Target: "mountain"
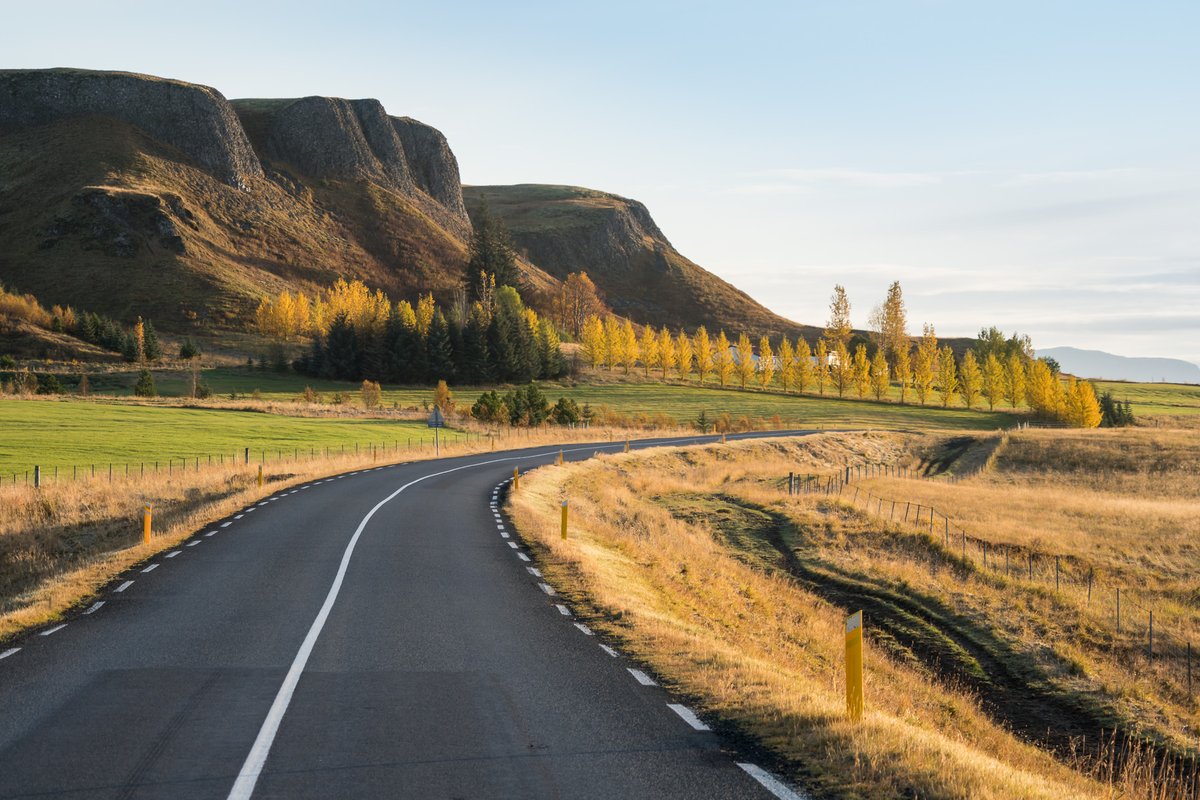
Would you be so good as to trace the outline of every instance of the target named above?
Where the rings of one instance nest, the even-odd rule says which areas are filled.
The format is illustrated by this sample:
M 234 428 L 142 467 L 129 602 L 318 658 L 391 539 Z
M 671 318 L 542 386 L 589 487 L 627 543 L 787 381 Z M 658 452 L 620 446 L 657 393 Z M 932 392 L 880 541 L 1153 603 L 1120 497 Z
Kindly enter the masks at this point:
M 141 74 L 70 69 L 0 70 L 0 280 L 49 304 L 66 304 L 124 319 L 146 315 L 167 331 L 190 332 L 243 330 L 260 298 L 286 289 L 316 291 L 340 277 L 357 278 L 398 298 L 429 292 L 447 303 L 464 281 L 472 223 L 467 211 L 485 201 L 511 229 L 522 256 L 519 265 L 531 299 L 548 297 L 570 271 L 587 270 L 615 310 L 639 322 L 776 334 L 803 330 L 676 252 L 640 202 L 593 190 L 555 186 L 461 187 L 456 156 L 439 130 L 409 117 L 390 115 L 377 100 L 322 97 L 228 100 L 215 88 Z
M 1053 357 L 1060 365 L 1064 372 L 1084 378 L 1133 381 L 1200 384 L 1200 366 L 1184 360 L 1167 358 L 1125 357 L 1100 351 L 1079 349 L 1071 347 L 1055 347 L 1037 350 L 1038 357 Z
M 377 101 L 314 97 L 294 99 L 229 101 L 213 88 L 139 74 L 58 69 L 0 72 L 0 280 L 47 303 L 68 304 L 126 319 L 143 314 L 168 330 L 242 329 L 261 297 L 285 289 L 317 290 L 341 277 L 356 278 L 399 297 L 430 291 L 446 302 L 464 279 L 470 226 L 461 195 L 457 163 L 442 134 L 411 118 L 389 116 Z M 523 264 L 525 279 L 535 288 L 551 289 L 555 280 L 531 265 Z
M 520 253 L 559 281 L 572 272 L 586 271 L 615 312 L 640 323 L 690 328 L 703 324 L 714 330 L 723 328 L 732 335 L 744 330 L 755 334 L 806 333 L 814 341 L 819 329 L 802 326 L 774 314 L 741 291 L 687 259 L 672 246 L 641 202 L 603 192 L 574 186 L 525 184 L 508 186 L 465 186 L 463 190 L 469 212 L 476 215 L 485 204 L 489 213 L 505 222 Z

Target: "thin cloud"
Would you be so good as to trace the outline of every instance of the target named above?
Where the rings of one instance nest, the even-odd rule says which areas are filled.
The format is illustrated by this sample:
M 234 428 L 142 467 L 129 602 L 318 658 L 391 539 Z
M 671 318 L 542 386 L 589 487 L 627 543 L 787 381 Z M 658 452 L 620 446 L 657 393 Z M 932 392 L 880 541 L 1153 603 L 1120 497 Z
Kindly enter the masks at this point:
M 1035 185 L 1091 183 L 1152 176 L 1152 171 L 1139 168 L 1106 168 L 1090 170 L 1057 170 L 1020 173 L 999 183 L 1000 187 L 1018 187 Z
M 769 174 L 788 183 L 781 185 L 802 185 L 829 184 L 850 186 L 864 188 L 901 188 L 930 185 L 940 183 L 943 176 L 937 173 L 924 172 L 881 171 L 835 168 L 802 169 L 788 168 L 771 171 Z

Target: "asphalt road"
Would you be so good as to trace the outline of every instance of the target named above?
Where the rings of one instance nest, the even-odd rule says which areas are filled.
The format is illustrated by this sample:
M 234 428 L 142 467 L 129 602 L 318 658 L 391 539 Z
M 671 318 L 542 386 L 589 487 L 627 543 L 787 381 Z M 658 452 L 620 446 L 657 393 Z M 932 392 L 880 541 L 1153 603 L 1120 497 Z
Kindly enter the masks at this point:
M 797 796 L 743 759 L 626 657 L 588 630 L 545 582 L 496 506 L 515 463 L 525 470 L 554 460 L 556 447 L 382 467 L 291 489 L 200 530 L 176 551 L 162 554 L 115 580 L 88 611 L 0 647 L 0 798 L 769 798 Z M 568 459 L 590 457 L 598 444 L 566 448 Z

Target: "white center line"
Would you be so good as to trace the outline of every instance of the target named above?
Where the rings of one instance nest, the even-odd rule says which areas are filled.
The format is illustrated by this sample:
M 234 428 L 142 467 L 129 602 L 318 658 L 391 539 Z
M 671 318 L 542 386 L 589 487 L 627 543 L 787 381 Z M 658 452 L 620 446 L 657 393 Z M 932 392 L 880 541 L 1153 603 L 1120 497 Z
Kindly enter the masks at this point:
M 600 648 L 613 658 L 618 658 L 620 653 L 613 648 L 605 644 L 599 644 Z
M 83 612 L 85 615 L 89 615 L 93 613 L 103 606 L 105 605 L 105 601 L 96 601 L 87 610 Z
M 643 671 L 632 668 L 627 668 L 627 670 L 635 679 L 638 683 L 644 686 L 657 686 L 656 682 L 645 673 Z
M 152 563 L 140 571 L 143 573 L 147 573 L 152 571 L 158 567 L 158 563 Z
M 179 555 L 183 551 L 177 550 L 169 553 L 165 555 L 165 558 L 173 558 Z
M 0 660 L 8 657 L 13 655 L 21 650 L 21 648 L 17 647 L 8 649 L 0 653 Z
M 40 635 L 43 636 L 48 636 L 66 627 L 67 625 L 65 622 L 56 626 L 41 632 Z
M 711 730 L 705 723 L 701 721 L 693 711 L 685 706 L 680 704 L 668 703 L 668 707 L 673 711 L 690 726 L 695 730 L 700 731 L 706 731 Z
M 135 581 L 129 580 L 123 583 L 117 588 L 113 591 L 116 593 L 119 593 L 124 591 L 132 585 Z
M 545 583 L 538 583 L 539 587 L 549 596 L 555 596 L 556 594 L 555 590 L 552 587 Z
M 753 764 L 738 762 L 737 766 L 747 773 L 780 800 L 804 800 L 803 796 L 792 790 L 768 772 Z
M 282 721 L 311 653 L 337 599 L 356 545 L 368 523 L 382 507 L 410 487 L 422 481 L 462 470 L 537 457 L 538 456 L 512 456 L 464 465 L 424 475 L 405 484 L 376 504 L 361 521 L 346 546 L 336 575 L 323 604 L 299 648 L 234 784 L 228 796 L 228 800 L 249 800 L 264 766 Z M 543 584 L 549 594 L 554 590 Z

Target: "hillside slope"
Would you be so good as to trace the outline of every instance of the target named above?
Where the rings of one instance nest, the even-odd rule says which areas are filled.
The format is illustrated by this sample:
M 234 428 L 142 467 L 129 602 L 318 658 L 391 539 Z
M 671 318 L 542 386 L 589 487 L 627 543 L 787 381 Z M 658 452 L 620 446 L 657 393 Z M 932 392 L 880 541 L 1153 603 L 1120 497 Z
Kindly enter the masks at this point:
M 144 314 L 168 330 L 217 330 L 244 326 L 260 297 L 284 289 L 320 289 L 340 277 L 357 278 L 399 297 L 429 291 L 447 301 L 464 278 L 470 225 L 462 202 L 456 161 L 440 132 L 409 118 L 389 117 L 377 101 L 318 98 L 230 103 L 214 89 L 141 75 L 77 70 L 0 71 L 0 281 L 36 295 L 44 303 L 69 304 L 127 319 Z M 554 280 L 525 264 L 526 279 L 537 288 L 551 288 Z
M 1087 350 L 1070 347 L 1041 348 L 1037 351 L 1039 356 L 1051 357 L 1058 361 L 1065 372 L 1086 378 L 1132 381 L 1200 384 L 1200 366 L 1184 360 L 1168 358 L 1126 357 L 1095 350 Z
M 814 339 L 817 329 L 796 324 L 769 311 L 746 294 L 681 255 L 666 238 L 641 202 L 582 187 L 529 184 L 508 186 L 466 186 L 463 190 L 469 212 L 477 214 L 483 204 L 510 229 L 518 249 L 533 263 L 561 281 L 571 272 L 586 271 L 616 312 L 640 323 L 692 328 L 702 324 L 734 334 L 743 330 L 755 334 L 805 333 Z

